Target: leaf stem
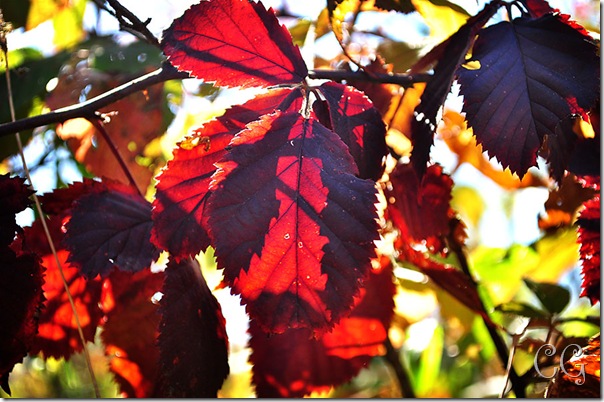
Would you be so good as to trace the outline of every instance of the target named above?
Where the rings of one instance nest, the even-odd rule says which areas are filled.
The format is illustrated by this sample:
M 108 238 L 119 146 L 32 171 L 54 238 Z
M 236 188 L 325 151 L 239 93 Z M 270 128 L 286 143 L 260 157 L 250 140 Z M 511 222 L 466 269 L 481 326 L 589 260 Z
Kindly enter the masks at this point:
M 394 370 L 401 389 L 402 397 L 407 398 L 414 398 L 416 397 L 408 374 L 405 369 L 401 362 L 399 355 L 393 346 L 388 335 L 384 343 L 386 350 L 385 360 L 392 366 Z

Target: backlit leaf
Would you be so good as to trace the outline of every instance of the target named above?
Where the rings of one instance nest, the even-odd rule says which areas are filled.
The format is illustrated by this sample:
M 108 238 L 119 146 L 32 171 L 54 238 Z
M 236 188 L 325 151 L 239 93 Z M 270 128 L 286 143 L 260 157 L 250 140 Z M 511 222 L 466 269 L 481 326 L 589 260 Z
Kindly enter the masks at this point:
M 315 392 L 327 391 L 330 387 L 339 385 L 349 380 L 368 364 L 373 357 L 385 354 L 384 344 L 393 314 L 395 289 L 392 279 L 392 266 L 390 265 L 378 271 L 372 271 L 364 289 L 349 317 L 343 318 L 334 328 L 319 339 L 313 338 L 310 329 L 289 329 L 282 334 L 267 336 L 253 320 L 250 325 L 250 345 L 253 351 L 250 360 L 253 364 L 253 382 L 256 387 L 257 396 L 261 398 L 274 397 L 296 398 Z M 275 359 L 274 356 L 287 356 L 287 359 Z
M 577 350 L 580 347 L 576 344 L 571 344 L 568 350 L 564 349 L 565 355 L 561 357 L 565 360 L 560 362 L 562 368 L 555 373 L 555 378 L 549 383 L 546 393 L 546 398 L 574 398 L 578 399 L 597 398 L 601 398 L 601 351 L 600 338 L 599 334 L 590 339 L 588 345 L 581 349 Z
M 40 221 L 36 220 L 31 227 L 25 229 L 22 240 L 22 244 L 41 258 L 41 264 L 45 269 L 44 283 L 42 287 L 45 299 L 43 308 L 40 314 L 38 332 L 31 350 L 32 355 L 41 352 L 46 357 L 64 358 L 69 359 L 73 354 L 81 351 L 83 347 L 79 335 L 78 328 L 56 259 L 52 253 Z M 58 246 L 57 256 L 77 312 L 79 322 L 85 341 L 93 341 L 103 313 L 99 305 L 101 299 L 102 283 L 99 278 L 87 280 L 81 275 L 78 269 L 67 262 L 68 252 Z M 66 216 L 62 214 L 53 216 L 46 221 L 54 244 L 59 245 L 64 236 L 62 229 Z
M 581 296 L 585 296 L 589 298 L 592 304 L 594 304 L 600 301 L 601 285 L 601 261 L 600 257 L 601 241 L 601 230 L 600 225 L 601 221 L 600 190 L 600 176 L 590 178 L 584 178 L 586 185 L 591 187 L 598 192 L 594 197 L 583 204 L 585 208 L 581 211 L 577 222 L 580 228 L 578 229 L 583 280 L 581 285 L 582 291 Z
M 67 230 L 64 241 L 65 247 L 70 253 L 68 261 L 80 269 L 83 275 L 89 278 L 93 278 L 100 274 L 104 278 L 115 266 L 121 270 L 135 272 L 147 267 L 159 256 L 159 251 L 150 241 L 151 225 L 151 204 L 132 188 L 115 182 L 107 182 L 106 189 L 83 195 L 74 202 L 71 212 L 71 218 L 66 225 Z
M 190 259 L 178 264 L 170 261 L 165 272 L 165 280 L 162 290 L 163 296 L 160 303 L 160 312 L 162 316 L 159 329 L 158 345 L 160 349 L 160 396 L 174 398 L 185 397 L 206 398 L 215 397 L 223 382 L 229 373 L 228 356 L 228 343 L 224 318 L 217 300 L 212 294 L 201 272 L 199 264 L 196 260 Z
M 214 82 L 219 86 L 236 87 L 265 87 L 281 84 L 298 84 L 307 76 L 307 70 L 298 48 L 293 45 L 291 37 L 286 28 L 280 25 L 272 10 L 266 10 L 262 4 L 243 0 L 211 0 L 201 2 L 191 7 L 164 32 L 161 45 L 170 62 L 180 70 L 190 72 L 192 76 Z
M 223 268 L 226 281 L 247 305 L 247 311 L 267 331 L 279 333 L 289 328 L 311 327 L 320 332 L 330 328 L 352 307 L 353 297 L 359 292 L 359 283 L 367 275 L 377 236 L 375 188 L 372 182 L 356 178 L 353 174 L 357 172 L 353 159 L 337 135 L 323 126 L 314 117 L 306 118 L 296 112 L 277 112 L 251 124 L 234 138 L 231 144 L 233 148 L 218 165 L 219 169 L 215 175 L 208 207 L 210 233 L 214 241 L 219 266 Z
M 166 167 L 158 178 L 157 191 L 153 205 L 152 217 L 153 221 L 152 240 L 155 245 L 171 252 L 173 257 L 177 260 L 196 254 L 210 245 L 210 240 L 206 230 L 204 209 L 210 193 L 207 188 L 216 169 L 215 165 L 226 153 L 225 149 L 235 134 L 243 129 L 246 124 L 259 119 L 262 115 L 278 109 L 287 108 L 295 99 L 300 97 L 300 91 L 288 89 L 277 89 L 256 97 L 242 105 L 235 106 L 227 110 L 224 115 L 205 124 L 179 144 L 175 150 L 173 159 L 169 161 Z
M 385 126 L 378 111 L 364 94 L 351 87 L 332 82 L 326 82 L 319 89 L 327 100 L 331 122 L 331 127 L 347 146 L 358 167 L 360 177 L 378 180 L 381 176 L 384 169 L 383 160 L 387 152 L 385 140 Z
M 159 351 L 156 344 L 160 317 L 157 304 L 152 302 L 152 298 L 161 288 L 164 277 L 164 273 L 154 273 L 146 269 L 136 273 L 113 271 L 104 283 L 106 320 L 101 337 L 106 347 L 105 352 L 110 358 L 109 368 L 114 374 L 123 396 L 142 398 L 148 398 L 157 396 L 157 380 L 159 373 Z
M 547 15 L 538 19 L 520 18 L 488 27 L 480 33 L 473 49 L 471 61 L 480 61 L 480 69 L 460 68 L 458 72 L 468 121 L 473 128 L 478 142 L 504 165 L 522 177 L 531 166 L 535 166 L 537 153 L 547 135 L 552 142 L 556 140 L 555 129 L 558 122 L 572 114 L 585 114 L 598 97 L 599 58 L 594 44 L 587 41 L 583 34 L 563 22 L 559 16 Z

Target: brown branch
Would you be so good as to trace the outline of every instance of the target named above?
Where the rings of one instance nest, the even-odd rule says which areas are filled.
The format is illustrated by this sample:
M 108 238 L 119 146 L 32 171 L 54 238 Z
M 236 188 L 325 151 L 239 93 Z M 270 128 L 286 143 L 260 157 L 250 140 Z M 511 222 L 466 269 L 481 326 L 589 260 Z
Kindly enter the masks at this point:
M 314 70 L 309 72 L 308 76 L 312 79 L 328 79 L 336 81 L 349 81 L 353 80 L 358 81 L 366 81 L 370 82 L 395 84 L 406 88 L 418 82 L 426 82 L 433 76 L 430 74 L 392 74 L 380 73 L 382 74 L 373 73 L 370 75 L 363 71 L 327 70 Z
M 143 90 L 155 84 L 174 79 L 183 79 L 190 78 L 188 73 L 178 71 L 168 62 L 164 62 L 161 68 L 130 81 L 98 96 L 81 103 L 58 109 L 38 116 L 30 117 L 7 123 L 0 124 L 0 137 L 46 125 L 60 123 L 70 119 L 82 117 L 91 120 L 98 118 L 98 110 L 123 98 L 138 91 Z M 375 74 L 369 75 L 361 71 L 354 72 L 341 70 L 317 70 L 308 72 L 309 77 L 315 79 L 328 79 L 336 81 L 347 81 L 354 80 L 397 84 L 406 88 L 416 82 L 425 82 L 432 76 L 428 74 L 418 74 L 414 75 L 404 74 Z
M 190 77 L 187 73 L 179 72 L 167 62 L 159 69 L 128 82 L 102 94 L 84 102 L 59 109 L 40 115 L 23 119 L 8 123 L 0 124 L 0 137 L 17 132 L 56 123 L 60 123 L 70 119 L 81 117 L 92 120 L 98 118 L 98 110 L 123 98 L 138 91 L 143 90 L 155 84 L 174 79 L 182 79 Z

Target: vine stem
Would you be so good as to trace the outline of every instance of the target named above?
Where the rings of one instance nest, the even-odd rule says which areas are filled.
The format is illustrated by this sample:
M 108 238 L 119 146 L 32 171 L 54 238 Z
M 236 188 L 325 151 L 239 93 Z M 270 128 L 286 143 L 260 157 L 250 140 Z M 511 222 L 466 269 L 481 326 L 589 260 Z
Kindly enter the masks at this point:
M 51 124 L 60 123 L 70 119 L 82 117 L 90 120 L 99 118 L 98 110 L 140 90 L 144 90 L 150 86 L 170 80 L 191 78 L 188 73 L 178 71 L 168 62 L 164 62 L 160 68 L 126 83 L 84 102 L 62 108 L 43 114 L 6 123 L 0 125 L 0 137 L 21 131 L 28 130 Z M 337 81 L 348 81 L 352 80 L 394 84 L 407 87 L 417 82 L 425 82 L 431 78 L 430 74 L 374 74 L 369 75 L 363 71 L 327 70 L 315 70 L 309 72 L 308 77 L 312 79 L 327 79 Z
M 389 336 L 387 335 L 384 344 L 386 348 L 386 353 L 385 358 L 388 363 L 392 366 L 394 370 L 401 389 L 402 397 L 407 398 L 416 398 L 409 376 L 407 372 L 401 362 L 399 355 L 395 349 L 392 344 Z
M 504 340 L 501 336 L 496 325 L 486 316 L 486 308 L 480 298 L 482 305 L 482 309 L 485 313 L 480 315 L 493 342 L 502 365 L 512 385 L 512 388 L 517 398 L 522 398 L 526 397 L 525 385 L 523 380 L 516 372 L 511 363 L 509 350 Z M 478 286 L 474 278 L 471 274 L 468 262 L 464 252 L 455 239 L 450 234 L 448 240 L 449 247 L 455 254 L 462 270 L 476 288 Z
M 86 342 L 75 304 L 59 258 L 43 212 L 41 205 L 34 188 L 33 198 L 44 233 L 52 253 L 59 272 L 75 321 L 79 338 L 83 348 L 83 353 L 91 379 L 96 399 L 101 397 L 97 380 L 92 365 L 90 355 L 87 348 Z M 4 53 L 5 67 L 5 74 L 7 87 L 9 107 L 12 121 L 16 120 L 12 89 L 8 61 L 8 53 L 5 47 L 6 43 L 3 31 L 2 34 L 2 49 Z M 15 137 L 18 147 L 20 156 L 25 174 L 33 190 L 33 184 L 24 153 L 23 146 L 19 132 L 15 132 Z M 4 22 L 0 13 L 0 23 Z

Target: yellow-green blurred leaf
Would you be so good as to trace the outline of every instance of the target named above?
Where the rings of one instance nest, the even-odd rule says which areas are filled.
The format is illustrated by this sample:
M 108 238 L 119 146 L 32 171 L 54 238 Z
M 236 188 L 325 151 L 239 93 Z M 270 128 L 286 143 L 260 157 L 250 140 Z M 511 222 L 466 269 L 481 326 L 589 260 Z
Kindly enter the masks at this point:
M 444 346 L 444 331 L 442 326 L 438 325 L 435 329 L 427 348 L 422 352 L 418 370 L 414 379 L 414 387 L 417 397 L 429 397 L 435 389 L 435 384 L 438 382 Z
M 298 46 L 302 46 L 304 43 L 309 29 L 311 25 L 311 21 L 306 19 L 300 19 L 296 24 L 289 28 L 289 31 L 292 37 L 293 43 Z
M 457 31 L 466 21 L 469 17 L 468 13 L 460 7 L 452 3 L 445 0 L 432 1 L 428 0 L 412 0 L 413 4 L 417 10 L 422 16 L 430 29 L 430 36 L 438 42 L 441 42 Z
M 418 45 L 414 45 L 404 42 L 397 42 L 387 39 L 378 45 L 377 51 L 384 59 L 386 63 L 392 64 L 394 72 L 405 72 L 418 60 L 423 47 Z
M 85 37 L 85 33 L 83 27 L 83 19 L 86 6 L 86 0 L 72 0 L 69 7 L 65 7 L 59 10 L 53 20 L 53 24 L 55 32 L 54 39 L 55 46 L 59 49 L 63 49 L 68 48 L 82 41 Z
M 573 227 L 556 232 L 556 233 L 546 236 L 539 240 L 535 245 L 536 251 L 540 257 L 538 263 L 526 272 L 526 277 L 538 282 L 558 282 L 561 276 L 571 268 L 577 265 L 579 258 L 579 245 L 577 242 L 577 235 Z
M 508 249 L 484 247 L 479 247 L 470 254 L 471 265 L 477 274 L 481 283 L 488 291 L 490 297 L 495 305 L 506 303 L 510 301 L 522 286 L 524 277 L 540 282 L 556 283 L 562 275 L 578 263 L 578 247 L 575 230 L 569 229 L 555 234 L 546 236 L 535 243 L 532 247 L 519 245 L 513 245 Z
M 29 13 L 27 18 L 26 29 L 29 30 L 34 28 L 40 24 L 55 17 L 60 11 L 70 6 L 70 0 L 30 0 L 30 4 Z
M 480 219 L 486 208 L 486 204 L 478 191 L 472 187 L 464 186 L 454 186 L 452 192 L 452 197 L 451 204 L 452 208 L 462 215 L 464 218 L 464 222 L 468 222 L 474 226 L 478 225 Z

